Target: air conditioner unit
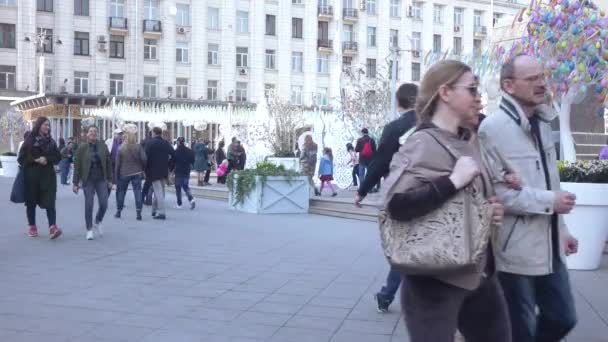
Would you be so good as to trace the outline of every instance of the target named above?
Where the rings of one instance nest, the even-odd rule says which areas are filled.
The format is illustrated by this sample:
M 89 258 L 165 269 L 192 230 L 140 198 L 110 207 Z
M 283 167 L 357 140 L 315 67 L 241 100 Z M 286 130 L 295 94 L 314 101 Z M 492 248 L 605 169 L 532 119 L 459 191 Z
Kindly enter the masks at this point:
M 366 9 L 366 0 L 361 0 L 360 5 L 360 11 L 365 11 Z
M 411 17 L 409 18 L 413 17 L 413 11 L 412 6 L 408 6 L 407 17 Z
M 454 26 L 454 32 L 460 32 L 461 28 L 460 30 L 460 26 Z
M 106 37 L 103 35 L 99 35 L 98 38 L 98 42 L 101 43 L 106 43 Z
M 180 34 L 185 34 L 186 32 L 186 28 L 182 27 L 178 27 L 177 29 L 177 33 Z
M 420 51 L 414 50 L 416 51 L 412 51 L 412 53 L 413 57 L 418 58 L 420 57 Z
M 172 93 L 173 89 L 173 87 L 172 86 L 168 86 L 167 89 L 168 93 Z
M 248 74 L 248 70 L 245 68 L 240 68 L 239 70 L 239 74 L 242 75 L 246 75 Z
M 98 51 L 101 52 L 105 52 L 107 51 L 106 46 L 106 44 L 104 43 L 99 43 L 98 46 Z

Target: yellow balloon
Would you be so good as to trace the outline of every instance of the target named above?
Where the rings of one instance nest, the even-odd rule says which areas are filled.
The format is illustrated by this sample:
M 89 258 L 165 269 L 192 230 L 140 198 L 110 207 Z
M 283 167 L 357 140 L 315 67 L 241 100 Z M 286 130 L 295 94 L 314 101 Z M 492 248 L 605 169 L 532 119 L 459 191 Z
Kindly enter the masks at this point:
M 580 79 L 579 78 L 578 76 L 575 76 L 573 80 L 574 82 L 578 83 Z
M 561 47 L 564 48 L 568 47 L 567 46 L 567 42 L 565 41 L 564 41 L 561 43 Z
M 596 49 L 600 49 L 601 47 L 601 46 L 600 42 L 596 42 L 596 46 L 595 44 L 596 48 Z

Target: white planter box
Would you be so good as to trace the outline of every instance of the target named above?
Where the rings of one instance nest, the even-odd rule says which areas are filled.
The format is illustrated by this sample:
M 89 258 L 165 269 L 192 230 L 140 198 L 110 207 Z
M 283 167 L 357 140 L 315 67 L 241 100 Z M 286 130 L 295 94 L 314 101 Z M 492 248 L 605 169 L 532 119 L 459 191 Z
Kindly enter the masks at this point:
M 229 192 L 229 206 L 234 209 L 250 213 L 265 214 L 307 213 L 309 206 L 309 185 L 306 177 L 294 177 L 289 184 L 286 177 L 280 177 L 267 177 L 266 185 L 262 186 L 260 177 L 257 177 L 255 188 L 243 202 L 235 205 L 235 198 L 233 192 Z
M 19 167 L 17 160 L 17 157 L 11 156 L 0 156 L 0 163 L 2 164 L 3 174 L 4 177 L 16 177 L 17 173 L 18 173 Z
M 269 157 L 268 156 L 267 161 L 274 164 L 278 166 L 282 165 L 287 170 L 291 170 L 300 171 L 300 160 L 297 158 L 283 158 L 273 157 Z
M 578 270 L 594 270 L 598 268 L 601 262 L 603 252 L 608 235 L 608 184 L 578 183 L 573 183 L 561 182 L 561 189 L 576 194 L 577 198 L 575 207 L 571 213 L 564 216 L 565 221 L 572 235 L 579 240 L 578 253 L 567 257 L 567 265 L 569 269 Z

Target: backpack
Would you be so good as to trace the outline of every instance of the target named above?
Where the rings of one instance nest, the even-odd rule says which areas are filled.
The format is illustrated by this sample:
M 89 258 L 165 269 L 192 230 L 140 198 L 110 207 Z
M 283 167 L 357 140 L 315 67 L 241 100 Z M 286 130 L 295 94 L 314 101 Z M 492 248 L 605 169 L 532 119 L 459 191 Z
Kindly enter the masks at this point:
M 399 139 L 399 144 L 402 145 L 403 145 L 409 136 L 410 136 L 416 131 L 417 127 L 418 126 L 415 126 L 413 127 L 402 135 Z
M 361 157 L 365 158 L 369 158 L 372 157 L 373 153 L 373 152 L 370 140 L 367 140 L 364 144 L 364 145 L 361 151 Z

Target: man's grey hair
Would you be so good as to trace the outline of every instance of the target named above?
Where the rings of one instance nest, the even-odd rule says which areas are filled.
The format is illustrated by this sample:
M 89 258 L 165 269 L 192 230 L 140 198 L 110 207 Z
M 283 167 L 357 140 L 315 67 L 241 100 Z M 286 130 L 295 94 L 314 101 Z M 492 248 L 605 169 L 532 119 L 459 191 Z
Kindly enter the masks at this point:
M 508 60 L 502 65 L 500 75 L 500 87 L 503 91 L 505 90 L 503 85 L 505 80 L 515 78 L 515 63 L 518 58 L 523 56 L 527 56 L 528 55 L 521 53 L 523 54 L 519 54 Z

